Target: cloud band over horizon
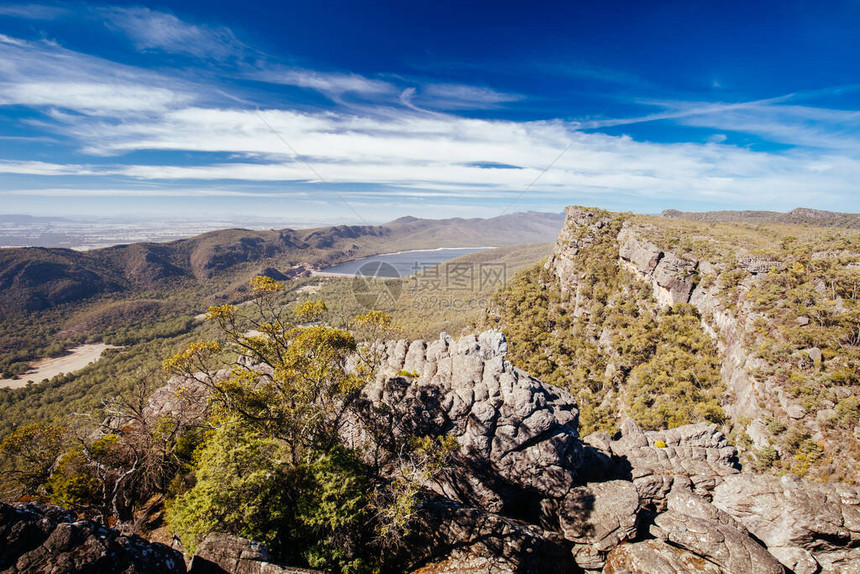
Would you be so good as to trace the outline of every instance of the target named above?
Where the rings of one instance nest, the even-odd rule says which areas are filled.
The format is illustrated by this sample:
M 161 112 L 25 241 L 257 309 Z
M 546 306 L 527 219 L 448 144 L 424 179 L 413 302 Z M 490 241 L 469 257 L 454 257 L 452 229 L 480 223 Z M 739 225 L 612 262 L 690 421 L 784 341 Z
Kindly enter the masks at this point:
M 75 198 L 100 197 L 107 210 L 109 198 L 125 198 L 113 210 L 128 210 L 128 198 L 137 198 L 144 212 L 171 211 L 171 201 L 147 202 L 147 198 L 231 198 L 208 204 L 211 210 L 236 210 L 236 200 L 247 199 L 247 212 L 270 213 L 265 199 L 295 199 L 294 207 L 354 220 L 342 202 L 361 207 L 360 217 L 376 222 L 402 215 L 496 215 L 515 199 L 514 209 L 559 209 L 569 203 L 586 203 L 621 209 L 789 209 L 800 206 L 860 211 L 855 182 L 860 181 L 860 110 L 812 105 L 823 93 L 792 93 L 732 102 L 684 98 L 624 97 L 643 114 L 595 117 L 535 108 L 543 97 L 524 90 L 495 89 L 484 83 L 466 84 L 447 77 L 406 76 L 382 71 L 372 77 L 349 71 L 316 70 L 255 49 L 226 26 L 185 22 L 174 14 L 145 8 L 97 7 L 68 13 L 48 4 L 36 12 L 46 21 L 71 20 L 126 41 L 133 53 L 125 62 L 67 47 L 58 41 L 0 33 L 0 116 L 5 130 L 0 138 L 0 213 L 49 211 L 45 198 L 53 198 L 55 209 L 74 209 Z M 671 125 L 672 137 L 654 138 L 627 132 L 643 124 Z M 25 18 L 25 10 L 0 9 L 0 24 Z M 857 91 L 853 85 L 831 87 L 831 91 Z M 614 83 L 625 84 L 627 75 L 609 76 Z M 583 76 L 595 77 L 594 68 L 584 68 Z

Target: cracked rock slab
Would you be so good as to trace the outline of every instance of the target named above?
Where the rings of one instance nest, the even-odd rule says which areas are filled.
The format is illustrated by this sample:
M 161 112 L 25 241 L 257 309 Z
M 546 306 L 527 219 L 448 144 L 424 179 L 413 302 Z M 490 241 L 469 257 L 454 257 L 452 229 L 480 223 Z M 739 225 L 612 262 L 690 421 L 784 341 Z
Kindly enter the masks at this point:
M 657 516 L 651 529 L 652 535 L 670 544 L 682 548 L 715 564 L 727 574 L 745 574 L 754 572 L 760 574 L 781 574 L 785 571 L 780 562 L 763 547 L 745 533 L 728 525 L 705 519 L 690 516 L 671 510 Z

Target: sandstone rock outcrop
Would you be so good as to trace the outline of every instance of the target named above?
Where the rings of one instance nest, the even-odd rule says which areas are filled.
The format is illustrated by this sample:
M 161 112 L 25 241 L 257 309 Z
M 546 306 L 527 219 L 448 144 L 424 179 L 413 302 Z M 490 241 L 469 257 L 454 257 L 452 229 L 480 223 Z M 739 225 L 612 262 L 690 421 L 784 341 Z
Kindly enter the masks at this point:
M 639 542 L 618 546 L 610 552 L 602 574 L 724 574 L 723 570 L 718 566 L 694 554 L 656 539 L 650 539 Z
M 635 538 L 637 534 L 637 521 L 640 504 L 638 495 L 634 486 L 628 481 L 615 480 L 611 481 L 591 483 L 571 490 L 556 511 L 563 537 L 575 544 L 573 551 L 574 560 L 579 567 L 586 569 L 600 569 L 604 564 L 606 554 L 621 543 Z
M 575 572 L 576 567 L 571 557 L 571 544 L 558 533 L 549 531 L 537 525 L 482 511 L 478 509 L 439 499 L 427 502 L 422 510 L 422 519 L 410 539 L 411 559 L 417 563 L 428 562 L 436 566 L 428 572 L 505 572 L 563 574 Z M 474 566 L 477 570 L 468 570 Z
M 669 305 L 688 302 L 695 285 L 694 277 L 699 261 L 680 258 L 671 253 L 666 253 L 653 243 L 635 235 L 629 228 L 625 228 L 618 236 L 620 260 L 644 279 L 652 284 L 656 298 L 660 304 Z
M 450 472 L 430 486 L 442 496 L 493 513 L 510 512 L 512 508 L 523 508 L 523 499 L 541 498 L 562 499 L 577 482 L 577 470 L 582 464 L 583 448 L 578 436 L 578 412 L 574 398 L 564 391 L 544 384 L 506 362 L 507 343 L 500 332 L 490 331 L 477 335 L 464 336 L 456 342 L 444 333 L 437 341 L 387 341 L 378 346 L 383 366 L 376 381 L 364 389 L 367 399 L 377 405 L 383 404 L 409 425 L 405 430 L 453 435 L 460 445 Z M 357 428 L 348 438 L 356 447 L 367 438 Z
M 669 510 L 656 516 L 650 531 L 655 537 L 677 547 L 684 549 L 718 566 L 723 572 L 736 573 L 754 572 L 764 574 L 781 574 L 783 569 L 780 563 L 762 546 L 747 534 L 728 525 L 706 519 L 690 516 L 673 510 Z
M 706 494 L 713 489 L 722 477 L 741 472 L 736 458 L 737 452 L 714 424 L 701 423 L 658 432 L 654 431 L 643 432 L 630 418 L 622 422 L 618 438 L 613 439 L 604 433 L 597 433 L 585 437 L 585 441 L 621 462 L 623 467 L 616 466 L 616 474 L 627 472 L 636 488 L 642 503 L 659 511 L 666 509 L 666 497 L 673 487 L 682 487 Z
M 182 554 L 162 544 L 149 542 L 135 535 L 126 535 L 89 520 L 80 520 L 72 513 L 56 507 L 29 503 L 10 505 L 0 503 L 0 571 L 5 574 L 77 572 L 121 572 L 127 574 L 184 573 L 186 569 Z

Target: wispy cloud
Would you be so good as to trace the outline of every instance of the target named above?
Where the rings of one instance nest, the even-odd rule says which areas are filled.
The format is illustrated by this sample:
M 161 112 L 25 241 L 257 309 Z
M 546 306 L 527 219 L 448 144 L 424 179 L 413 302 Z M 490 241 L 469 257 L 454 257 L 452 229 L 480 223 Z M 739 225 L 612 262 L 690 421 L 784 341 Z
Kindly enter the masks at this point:
M 12 3 L 0 6 L 0 16 L 5 16 L 23 19 L 36 20 L 52 20 L 66 15 L 69 13 L 68 9 L 59 6 L 31 3 L 17 4 Z
M 304 113 L 282 110 L 263 111 L 267 122 L 299 151 L 330 184 L 346 186 L 369 182 L 388 188 L 470 195 L 511 196 L 531 182 L 573 137 L 571 148 L 530 191 L 528 201 L 541 197 L 562 197 L 573 192 L 609 197 L 621 196 L 669 203 L 690 199 L 739 206 L 759 205 L 763 202 L 787 208 L 810 200 L 810 190 L 818 190 L 818 201 L 829 201 L 840 194 L 852 193 L 853 181 L 860 176 L 860 162 L 852 157 L 801 152 L 782 154 L 758 152 L 723 144 L 667 144 L 639 142 L 629 137 L 577 132 L 573 125 L 562 122 L 520 122 L 468 119 L 446 114 L 428 115 L 406 111 L 380 118 L 328 112 Z M 151 150 L 172 150 L 199 153 L 197 165 L 140 165 L 80 166 L 81 174 L 101 173 L 143 181 L 173 182 L 220 181 L 318 184 L 320 180 L 279 141 L 251 110 L 188 108 L 160 115 L 157 121 L 112 123 L 87 121 L 85 126 L 67 124 L 68 133 L 101 154 Z M 51 174 L 63 172 L 63 166 L 26 165 L 23 169 Z M 235 155 L 235 161 L 205 161 L 211 153 Z M 498 164 L 517 166 L 521 169 L 497 169 Z
M 69 50 L 50 42 L 33 42 L 5 37 L 0 39 L 0 105 L 23 105 L 37 107 L 53 107 L 85 114 L 105 116 L 119 112 L 132 113 L 147 113 L 189 104 L 193 97 L 189 89 L 180 82 L 159 75 Z
M 396 92 L 396 87 L 387 82 L 368 78 L 358 74 L 347 74 L 332 72 L 326 72 L 280 66 L 267 66 L 262 69 L 247 73 L 246 77 L 256 80 L 275 84 L 290 85 L 315 90 L 333 98 L 338 98 L 348 93 L 357 94 L 367 96 L 390 95 Z
M 692 199 L 712 205 L 788 208 L 814 200 L 821 206 L 856 196 L 854 184 L 860 177 L 860 112 L 799 105 L 799 94 L 742 102 L 638 100 L 655 113 L 585 121 L 520 121 L 491 119 L 499 114 L 458 113 L 497 109 L 528 98 L 485 86 L 379 74 L 372 76 L 264 63 L 238 65 L 230 60 L 250 51 L 228 28 L 187 23 L 170 13 L 140 8 L 101 8 L 112 28 L 126 35 L 138 49 L 214 60 L 211 70 L 223 71 L 228 83 L 216 71 L 192 83 L 176 71 L 150 71 L 67 49 L 53 42 L 25 40 L 0 35 L 0 106 L 24 106 L 36 111 L 20 121 L 75 145 L 75 161 L 0 161 L 0 173 L 52 182 L 32 189 L 7 188 L 2 194 L 138 196 L 291 197 L 302 192 L 319 199 L 330 193 L 318 175 L 345 194 L 368 200 L 433 198 L 440 201 L 511 199 L 536 179 L 524 201 L 533 202 L 548 198 L 621 198 L 666 205 Z M 283 102 L 258 112 L 235 78 L 306 88 L 325 95 L 335 103 L 322 110 Z M 608 128 L 656 121 L 712 129 L 722 134 L 706 143 L 656 143 L 600 132 Z M 760 151 L 729 145 L 725 132 L 750 134 L 794 147 L 777 151 Z M 637 79 L 586 68 L 568 73 L 603 77 L 604 82 L 633 84 Z M 148 164 L 140 157 L 159 157 L 158 164 Z M 100 177 L 109 184 L 88 186 Z
M 692 114 L 679 117 L 681 123 L 692 126 L 712 128 L 718 130 L 755 135 L 768 141 L 795 146 L 801 146 L 851 152 L 860 152 L 860 112 L 853 110 L 825 109 L 810 106 L 788 105 L 756 105 L 727 109 L 717 114 Z
M 0 160 L 0 173 L 34 175 L 90 175 L 98 173 L 86 166 L 73 164 L 61 164 L 37 161 L 22 161 Z
M 100 14 L 105 18 L 109 26 L 125 33 L 140 51 L 160 51 L 169 53 L 190 55 L 195 57 L 222 60 L 239 56 L 246 48 L 228 27 L 190 24 L 167 12 L 156 11 L 143 7 L 122 8 L 111 7 L 98 10 Z
M 486 87 L 468 85 L 441 83 L 435 84 L 429 83 L 417 90 L 412 101 L 421 106 L 444 110 L 469 110 L 497 108 L 501 104 L 523 100 L 524 96 L 517 94 L 500 92 Z

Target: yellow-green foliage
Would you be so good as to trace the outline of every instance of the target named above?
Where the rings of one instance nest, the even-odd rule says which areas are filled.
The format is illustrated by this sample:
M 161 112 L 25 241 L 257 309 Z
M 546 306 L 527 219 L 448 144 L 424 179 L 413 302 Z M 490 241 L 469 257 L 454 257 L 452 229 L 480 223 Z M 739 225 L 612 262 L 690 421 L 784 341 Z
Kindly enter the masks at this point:
M 97 499 L 98 482 L 91 469 L 81 447 L 76 447 L 61 456 L 46 483 L 47 490 L 50 494 L 51 502 L 69 508 L 76 508 L 87 505 Z
M 296 305 L 293 309 L 293 313 L 297 321 L 306 323 L 319 321 L 324 317 L 327 312 L 327 308 L 324 302 L 320 300 L 315 300 L 313 301 L 306 301 Z
M 295 464 L 291 463 L 291 453 L 284 441 L 267 437 L 248 428 L 237 418 L 223 422 L 199 449 L 195 458 L 195 485 L 168 504 L 168 523 L 181 537 L 187 551 L 192 552 L 207 533 L 215 531 L 228 532 L 267 543 L 278 556 L 291 563 L 305 563 L 312 567 L 341 572 L 359 572 L 367 570 L 374 560 L 365 553 L 372 532 L 362 531 L 370 519 L 368 470 L 349 452 L 339 447 L 313 455 Z
M 41 485 L 45 484 L 54 466 L 64 449 L 64 427 L 42 423 L 33 423 L 19 428 L 8 435 L 0 444 L 0 478 L 5 484 L 1 490 L 11 489 L 13 496 L 37 494 Z
M 721 423 L 725 417 L 720 402 L 724 389 L 720 382 L 720 371 L 717 351 L 713 341 L 702 331 L 700 319 L 695 309 L 689 304 L 677 304 L 657 318 L 656 328 L 651 335 L 654 346 L 647 361 L 639 363 L 631 371 L 624 394 L 626 402 L 634 419 L 645 429 L 669 428 L 699 420 Z
M 278 482 L 284 479 L 278 472 L 282 465 L 278 459 L 284 455 L 282 443 L 246 429 L 236 420 L 224 422 L 211 436 L 195 457 L 195 486 L 188 492 L 178 497 L 168 505 L 168 523 L 181 536 L 187 552 L 191 553 L 206 534 L 219 529 L 237 533 L 246 537 L 271 543 L 276 540 L 276 532 L 272 531 L 272 526 L 287 510 L 286 501 L 277 499 L 280 492 Z
M 209 314 L 220 330 L 225 343 L 204 342 L 191 345 L 164 364 L 175 373 L 195 378 L 209 388 L 215 431 L 205 438 L 187 475 L 175 481 L 170 491 L 180 493 L 169 506 L 168 522 L 192 548 L 207 532 L 222 531 L 266 541 L 281 560 L 334 572 L 363 572 L 395 564 L 398 554 L 389 552 L 407 535 L 416 515 L 422 486 L 442 470 L 453 443 L 449 437 L 387 435 L 375 453 L 375 465 L 365 464 L 340 442 L 344 422 L 361 416 L 371 428 L 383 428 L 391 412 L 372 408 L 358 400 L 360 391 L 377 371 L 367 338 L 398 329 L 386 312 L 372 311 L 350 321 L 360 335 L 325 324 L 298 325 L 283 314 L 276 285 L 262 280 L 255 283 L 256 300 L 242 308 L 214 307 Z M 266 376 L 243 361 L 235 363 L 228 377 L 209 376 L 235 349 L 272 368 Z M 292 315 L 297 320 L 317 319 L 325 307 L 317 301 L 299 305 Z M 377 471 L 384 466 L 395 478 L 381 477 Z M 251 328 L 263 334 L 248 334 Z

